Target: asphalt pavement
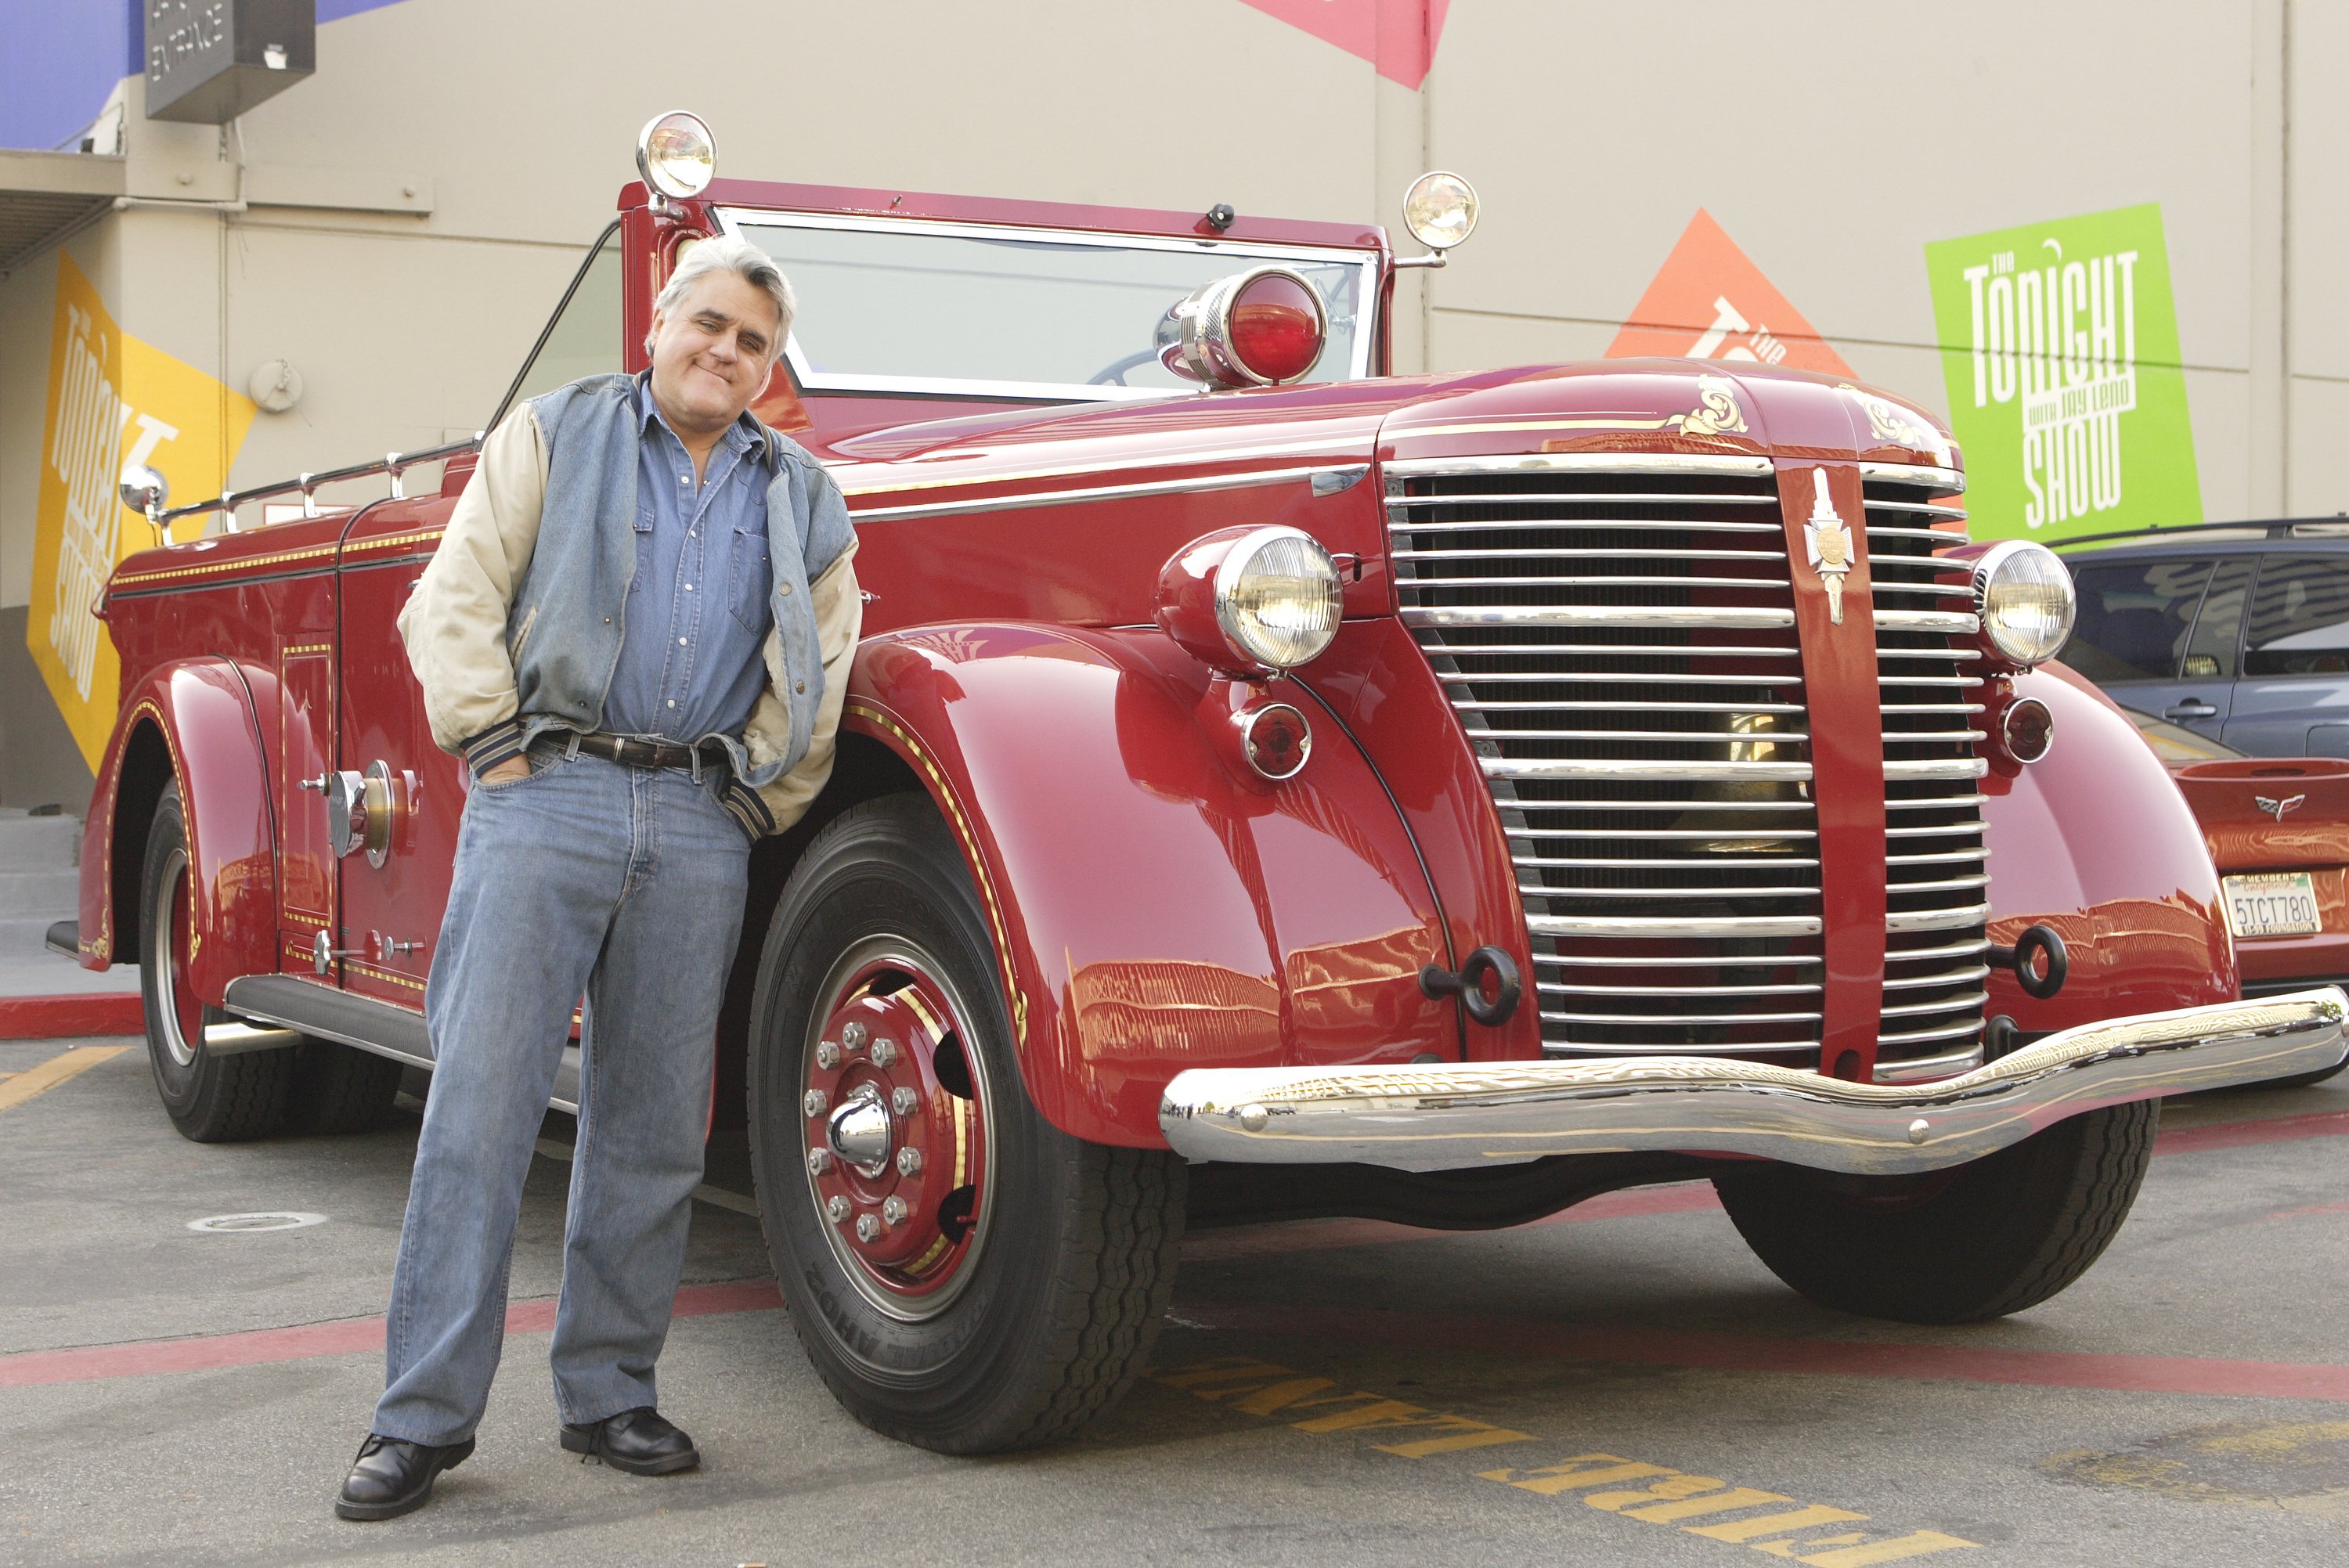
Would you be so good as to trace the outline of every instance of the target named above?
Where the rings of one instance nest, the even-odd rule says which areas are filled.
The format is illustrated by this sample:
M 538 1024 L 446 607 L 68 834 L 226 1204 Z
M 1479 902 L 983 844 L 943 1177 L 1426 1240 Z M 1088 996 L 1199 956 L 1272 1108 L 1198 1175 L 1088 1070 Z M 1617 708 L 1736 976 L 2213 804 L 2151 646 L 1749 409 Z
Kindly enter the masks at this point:
M 560 1264 L 567 1123 L 554 1117 L 533 1167 L 512 1276 L 516 1326 L 477 1453 L 418 1515 L 378 1525 L 338 1522 L 330 1504 L 380 1386 L 382 1312 L 415 1137 L 412 1113 L 379 1135 L 198 1147 L 171 1130 L 135 1040 L 1 1043 L 0 1119 L 0 1564 L 556 1563 L 847 1564 L 1741 1564 L 1773 1557 L 1816 1564 L 2337 1564 L 2349 1561 L 2349 1082 L 2175 1100 L 2137 1209 L 2106 1257 L 2068 1293 L 2011 1320 L 1950 1330 L 1882 1325 L 1812 1308 L 1760 1267 L 1702 1185 L 1619 1193 L 1517 1232 L 1444 1236 L 1363 1222 L 1319 1222 L 1194 1236 L 1152 1374 L 1078 1442 L 1043 1452 L 975 1460 L 936 1457 L 872 1435 L 839 1409 L 811 1371 L 775 1299 L 733 1148 L 715 1159 L 661 1375 L 663 1409 L 697 1436 L 706 1463 L 686 1477 L 636 1479 L 560 1452 L 543 1353 Z

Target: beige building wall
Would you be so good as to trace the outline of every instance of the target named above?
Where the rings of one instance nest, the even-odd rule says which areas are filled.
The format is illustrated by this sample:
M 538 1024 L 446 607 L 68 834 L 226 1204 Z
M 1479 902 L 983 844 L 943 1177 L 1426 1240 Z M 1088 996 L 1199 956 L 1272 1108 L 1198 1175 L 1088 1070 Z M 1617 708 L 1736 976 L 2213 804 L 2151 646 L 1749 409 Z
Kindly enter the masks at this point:
M 1982 0 L 1897 8 L 1843 0 L 1661 9 L 1570 0 L 1454 0 L 1423 88 L 1382 79 L 1369 63 L 1238 0 L 1027 0 L 987 8 L 948 0 L 847 6 L 803 0 L 681 0 L 655 11 L 603 1 L 405 0 L 320 27 L 317 74 L 222 130 L 147 123 L 130 105 L 131 189 L 245 209 L 120 211 L 66 244 L 125 328 L 240 391 L 259 363 L 286 359 L 306 380 L 295 409 L 257 417 L 232 470 L 239 487 L 468 434 L 486 417 L 632 168 L 634 133 L 656 111 L 687 106 L 713 123 L 725 171 L 783 180 L 1196 210 L 1222 200 L 1245 211 L 1397 226 L 1401 190 L 1423 167 L 1457 168 L 1484 193 L 1484 225 L 1446 270 L 1407 274 L 1396 298 L 1398 368 L 1461 368 L 1601 355 L 1697 209 L 1703 208 L 1864 377 L 1939 408 L 1946 404 L 1923 254 L 1929 241 L 2158 201 L 2169 246 L 2204 514 L 2214 519 L 2349 509 L 2349 456 L 2332 433 L 2349 414 L 2349 331 L 2328 297 L 2349 224 L 2340 203 L 2349 112 L 2329 82 L 2349 50 L 2349 6 L 2301 0 Z M 0 280 L 0 805 L 72 780 L 42 722 L 23 648 L 57 263 L 51 251 Z

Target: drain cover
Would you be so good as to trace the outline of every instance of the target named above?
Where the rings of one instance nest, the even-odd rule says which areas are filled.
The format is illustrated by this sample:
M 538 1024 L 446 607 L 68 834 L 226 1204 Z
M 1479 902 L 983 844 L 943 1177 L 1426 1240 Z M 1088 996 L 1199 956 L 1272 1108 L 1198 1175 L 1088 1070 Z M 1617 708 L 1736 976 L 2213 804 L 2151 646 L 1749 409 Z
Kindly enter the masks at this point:
M 292 1212 L 264 1212 L 217 1215 L 189 1222 L 187 1228 L 199 1233 L 219 1233 L 292 1230 L 324 1223 L 328 1216 L 320 1213 Z

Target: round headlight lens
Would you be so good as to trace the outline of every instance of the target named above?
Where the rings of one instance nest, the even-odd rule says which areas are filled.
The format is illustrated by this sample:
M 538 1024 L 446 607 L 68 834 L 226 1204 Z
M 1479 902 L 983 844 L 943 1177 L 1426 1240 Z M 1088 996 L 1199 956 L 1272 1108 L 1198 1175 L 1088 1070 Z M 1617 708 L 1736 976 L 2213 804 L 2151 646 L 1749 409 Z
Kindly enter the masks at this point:
M 638 169 L 649 189 L 663 196 L 682 199 L 698 196 L 714 177 L 715 153 L 714 139 L 706 124 L 692 113 L 673 110 L 649 120 L 640 134 L 637 153 Z
M 1985 636 L 1995 654 L 2022 666 L 2035 665 L 2054 656 L 2068 637 L 2075 615 L 2075 594 L 2070 573 L 2063 562 L 2045 547 L 2027 542 L 2005 542 L 1993 547 L 1977 561 L 1974 572 L 1975 599 Z
M 1408 190 L 1402 209 L 1406 226 L 1416 239 L 1432 250 L 1444 253 L 1464 242 L 1475 229 L 1478 214 L 1478 200 L 1473 186 L 1464 178 L 1453 172 L 1439 170 L 1422 175 Z
M 1342 612 L 1340 577 L 1327 551 L 1310 536 L 1290 528 L 1268 528 L 1240 541 L 1226 553 L 1215 576 L 1215 607 L 1217 623 L 1235 650 L 1261 666 L 1285 670 L 1305 664 L 1325 651 L 1335 635 Z

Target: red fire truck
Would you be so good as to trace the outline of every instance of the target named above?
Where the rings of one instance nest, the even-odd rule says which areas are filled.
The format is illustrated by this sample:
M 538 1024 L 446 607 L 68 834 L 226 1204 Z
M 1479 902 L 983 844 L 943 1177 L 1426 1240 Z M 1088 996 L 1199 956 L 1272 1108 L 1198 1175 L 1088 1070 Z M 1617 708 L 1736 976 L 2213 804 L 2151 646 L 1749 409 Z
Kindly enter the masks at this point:
M 808 820 L 762 845 L 722 1033 L 717 1127 L 748 1128 L 764 1231 L 798 1336 L 841 1400 L 875 1429 L 947 1451 L 990 1450 L 1062 1436 L 1120 1394 L 1147 1354 L 1186 1226 L 1345 1213 L 1454 1229 L 1519 1224 L 1614 1187 L 1708 1177 L 1762 1260 L 1815 1301 L 1893 1319 L 1943 1323 L 2021 1310 L 2076 1278 L 2122 1222 L 2146 1164 L 2160 1095 L 2328 1068 L 2344 1054 L 2339 990 L 2243 1001 L 2211 861 L 2178 790 L 2123 717 L 2045 667 L 2072 617 L 2064 569 L 2035 545 L 1966 542 L 1961 458 L 1929 411 L 1829 377 L 1662 359 L 1390 377 L 1394 281 L 1467 237 L 1475 193 L 1448 173 L 1415 184 L 1405 216 L 1428 252 L 1399 256 L 1379 228 L 718 180 L 705 129 L 669 116 L 499 409 L 588 372 L 641 368 L 652 295 L 683 247 L 723 232 L 770 250 L 806 304 L 760 414 L 827 462 L 855 513 L 867 606 L 833 782 Z M 88 811 L 79 923 L 54 936 L 89 966 L 141 965 L 156 1082 L 180 1130 L 199 1140 L 379 1122 L 404 1068 L 432 1062 L 421 1010 L 469 779 L 433 745 L 394 623 L 471 471 L 470 443 L 170 509 L 151 474 L 125 480 L 164 542 L 121 562 L 99 606 L 123 665 L 121 712 Z M 353 510 L 320 505 L 320 490 L 374 474 L 390 493 Z M 265 494 L 301 497 L 299 520 L 238 526 Z

